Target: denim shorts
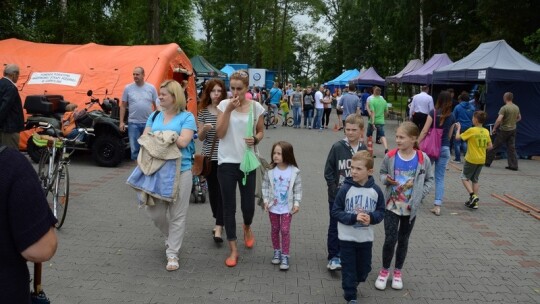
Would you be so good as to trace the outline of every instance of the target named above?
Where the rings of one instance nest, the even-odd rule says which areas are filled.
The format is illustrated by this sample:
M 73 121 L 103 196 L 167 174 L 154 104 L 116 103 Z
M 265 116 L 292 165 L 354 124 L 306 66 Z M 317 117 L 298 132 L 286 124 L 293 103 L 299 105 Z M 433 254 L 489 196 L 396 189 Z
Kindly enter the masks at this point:
M 375 124 L 376 131 L 377 133 L 377 137 L 383 137 L 385 136 L 384 129 L 384 124 Z M 372 136 L 373 132 L 373 129 L 371 124 L 368 124 L 367 134 L 367 138 L 368 137 Z

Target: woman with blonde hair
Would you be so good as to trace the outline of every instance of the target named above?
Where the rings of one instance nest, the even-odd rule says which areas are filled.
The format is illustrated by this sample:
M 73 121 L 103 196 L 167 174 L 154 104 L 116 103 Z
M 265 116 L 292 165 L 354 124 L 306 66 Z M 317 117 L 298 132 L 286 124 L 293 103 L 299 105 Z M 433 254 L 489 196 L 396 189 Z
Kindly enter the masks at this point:
M 253 248 L 255 240 L 251 227 L 255 209 L 255 192 L 256 174 L 255 170 L 248 173 L 243 172 L 240 168 L 244 153 L 248 148 L 252 148 L 260 142 L 264 136 L 263 114 L 264 110 L 260 103 L 244 98 L 249 85 L 249 74 L 241 69 L 230 76 L 230 89 L 233 94 L 231 98 L 221 101 L 217 107 L 218 111 L 217 127 L 216 134 L 220 141 L 218 153 L 218 175 L 223 203 L 224 222 L 230 253 L 224 263 L 229 267 L 236 266 L 239 254 L 237 246 L 236 223 L 236 189 L 238 185 L 240 196 L 240 201 L 243 218 L 244 242 L 247 248 Z M 254 126 L 255 131 L 246 130 L 250 126 Z M 248 133 L 254 135 L 248 137 Z
M 153 222 L 166 237 L 166 251 L 167 261 L 166 270 L 173 271 L 179 268 L 178 256 L 184 237 L 189 200 L 192 186 L 192 175 L 191 171 L 194 149 L 193 136 L 197 128 L 195 123 L 195 119 L 192 113 L 186 110 L 186 100 L 184 91 L 178 82 L 174 80 L 167 80 L 161 84 L 158 97 L 160 101 L 161 112 L 151 114 L 148 119 L 143 134 L 144 136 L 150 132 L 165 131 L 174 131 L 178 136 L 175 143 L 181 154 L 180 168 L 176 168 L 180 173 L 178 188 L 178 195 L 174 201 L 170 202 L 158 199 L 154 199 L 154 205 L 147 205 L 146 210 Z

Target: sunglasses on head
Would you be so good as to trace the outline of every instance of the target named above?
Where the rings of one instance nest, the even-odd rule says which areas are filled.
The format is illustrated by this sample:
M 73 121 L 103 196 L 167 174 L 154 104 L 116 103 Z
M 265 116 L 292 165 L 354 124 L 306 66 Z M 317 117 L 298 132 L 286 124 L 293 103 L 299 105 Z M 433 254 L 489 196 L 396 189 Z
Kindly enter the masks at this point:
M 244 71 L 237 71 L 232 74 L 238 76 L 239 76 L 243 78 L 247 78 L 248 77 L 248 73 Z

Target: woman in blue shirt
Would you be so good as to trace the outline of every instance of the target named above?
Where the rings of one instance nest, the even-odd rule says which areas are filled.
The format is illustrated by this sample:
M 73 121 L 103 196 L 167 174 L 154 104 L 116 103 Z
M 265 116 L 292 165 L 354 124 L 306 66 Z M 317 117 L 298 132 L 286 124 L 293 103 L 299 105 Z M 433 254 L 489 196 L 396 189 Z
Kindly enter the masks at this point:
M 179 135 L 176 141 L 176 146 L 180 149 L 182 156 L 180 169 L 179 195 L 171 204 L 157 199 L 155 205 L 146 207 L 148 213 L 154 223 L 166 237 L 166 253 L 168 261 L 166 268 L 169 272 L 179 269 L 178 254 L 184 237 L 189 201 L 192 185 L 192 175 L 191 171 L 194 148 L 193 137 L 194 133 L 197 129 L 194 117 L 192 113 L 186 110 L 186 102 L 184 91 L 178 82 L 171 80 L 167 80 L 161 84 L 159 92 L 159 98 L 162 111 L 156 115 L 152 114 L 147 121 L 144 133 L 170 130 L 175 131 Z

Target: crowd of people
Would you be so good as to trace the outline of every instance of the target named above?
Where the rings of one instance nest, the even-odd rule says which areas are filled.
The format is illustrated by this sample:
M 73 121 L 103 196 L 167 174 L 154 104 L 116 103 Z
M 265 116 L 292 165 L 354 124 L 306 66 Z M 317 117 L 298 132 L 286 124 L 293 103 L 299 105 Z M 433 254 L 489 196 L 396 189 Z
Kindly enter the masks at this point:
M 461 180 L 468 194 L 465 207 L 478 209 L 479 176 L 483 167 L 492 165 L 497 147 L 506 144 L 509 156 L 507 170 L 518 170 L 515 148 L 516 123 L 522 118 L 510 92 L 503 95 L 504 102 L 491 133 L 499 133 L 493 145 L 488 130 L 483 127 L 487 114 L 475 106 L 475 100 L 469 101 L 467 92 L 461 93 L 455 107 L 451 91 L 440 91 L 435 104 L 426 85 L 420 93 L 412 98 L 409 121 L 401 122 L 396 131 L 395 148 L 390 149 L 384 130 L 387 105 L 378 86 L 357 96 L 354 85 L 332 93 L 322 86 L 292 89 L 292 84 L 283 92 L 276 83 L 266 96 L 259 90 L 249 92 L 249 77 L 245 70 L 236 71 L 230 77 L 230 89 L 218 78 L 206 81 L 199 104 L 197 119 L 187 108 L 185 91 L 180 83 L 174 80 L 167 80 L 160 85 L 159 92 L 144 82 L 144 68 L 136 67 L 133 72 L 134 82 L 126 87 L 122 100 L 122 108 L 129 104 L 128 127 L 132 151 L 131 158 L 137 161 L 137 166 L 128 179 L 128 183 L 138 191 L 139 202 L 155 225 L 165 237 L 166 271 L 179 270 L 179 254 L 185 233 L 190 194 L 193 182 L 194 133 L 203 142 L 202 153 L 211 160 L 211 172 L 206 176 L 214 225 L 211 232 L 214 242 L 221 245 L 226 237 L 229 252 L 223 263 L 229 267 L 235 267 L 239 260 L 236 214 L 237 208 L 237 189 L 240 194 L 244 246 L 249 249 L 255 246 L 255 235 L 251 228 L 255 212 L 256 170 L 246 168 L 246 160 L 264 138 L 264 111 L 292 109 L 295 128 L 300 128 L 302 115 L 304 128 L 322 130 L 328 128 L 331 109 L 335 107 L 339 125 L 345 136 L 330 147 L 324 167 L 328 198 L 327 268 L 331 271 L 341 270 L 344 299 L 350 303 L 356 303 L 358 283 L 365 282 L 372 268 L 373 226 L 384 221 L 385 238 L 382 250 L 382 265 L 375 283 L 377 289 L 384 290 L 391 274 L 393 289 L 403 289 L 402 271 L 408 251 L 408 243 L 421 203 L 434 186 L 435 192 L 432 213 L 440 217 L 444 194 L 444 176 L 454 143 L 454 162 L 461 162 L 461 153 L 465 153 Z M 4 150 L 1 145 L 10 145 L 14 135 L 10 128 L 17 125 L 18 111 L 4 111 L 16 98 L 12 92 L 18 76 L 18 67 L 6 66 L 4 79 L 0 82 L 0 127 L 0 162 L 8 174 L 0 178 L 1 234 L 11 241 L 1 243 L 6 249 L 0 261 L 8 261 L 20 275 L 14 285 L 28 283 L 28 270 L 24 264 L 26 260 L 39 262 L 50 259 L 56 249 L 55 220 L 48 207 L 32 167 L 13 149 Z M 291 221 L 302 203 L 302 179 L 292 143 L 278 141 L 272 144 L 270 164 L 260 183 L 264 210 L 268 212 L 273 252 L 271 262 L 286 272 L 290 266 Z M 384 158 L 378 172 L 374 167 L 374 156 L 368 150 L 363 138 L 373 136 L 374 131 L 384 147 Z M 439 154 L 430 157 L 418 147 L 433 129 L 441 129 Z M 13 234 L 16 227 L 7 225 L 13 216 L 23 219 L 40 218 L 39 227 L 25 235 Z M 7 208 L 20 202 L 30 204 L 23 215 L 6 213 Z M 10 300 L 28 298 L 28 289 L 21 287 L 5 297 Z M 4 283 L 7 273 L 3 265 L 0 277 Z M 120 126 L 123 130 L 126 122 L 121 114 Z M 27 193 L 29 197 L 21 197 L 13 193 Z M 374 182 L 379 176 L 381 187 Z M 12 179 L 22 184 L 11 185 Z

